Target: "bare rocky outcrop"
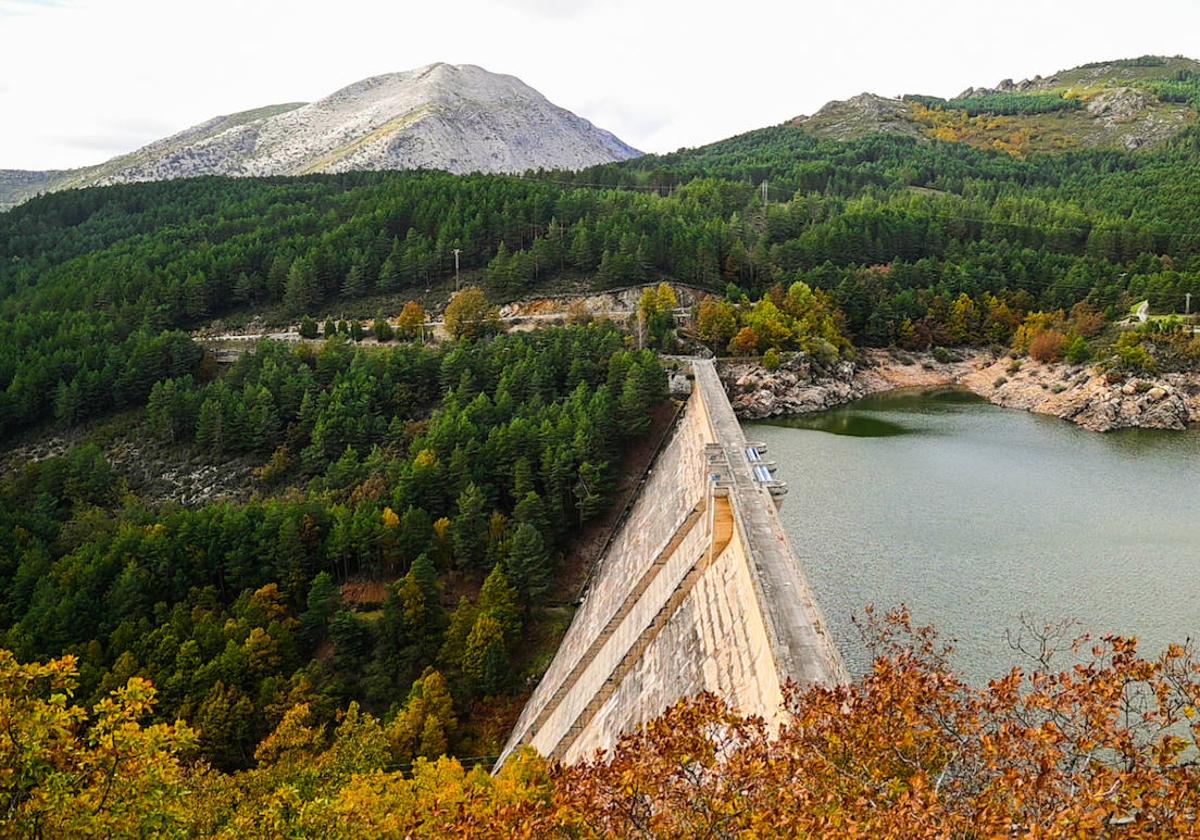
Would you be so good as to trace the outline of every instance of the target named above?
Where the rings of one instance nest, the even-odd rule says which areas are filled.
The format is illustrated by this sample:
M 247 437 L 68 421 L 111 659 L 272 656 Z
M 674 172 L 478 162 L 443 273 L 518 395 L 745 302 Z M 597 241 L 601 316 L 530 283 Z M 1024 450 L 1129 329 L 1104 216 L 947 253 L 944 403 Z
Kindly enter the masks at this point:
M 188 507 L 196 507 L 219 501 L 249 499 L 259 487 L 253 476 L 257 460 L 249 456 L 227 458 L 216 464 L 205 457 L 194 457 L 187 447 L 166 445 L 149 436 L 144 426 L 117 421 L 120 431 L 104 430 L 111 421 L 94 421 L 70 429 L 47 434 L 46 430 L 27 432 L 23 440 L 11 443 L 0 451 L 0 477 L 6 477 L 23 468 L 25 464 L 65 455 L 74 448 L 97 438 L 106 459 L 130 489 L 146 502 L 155 503 L 173 502 Z
M 1063 418 L 1090 430 L 1104 432 L 1122 428 L 1185 429 L 1189 424 L 1200 422 L 1200 375 L 1173 373 L 1152 377 L 1133 377 L 1111 381 L 1109 377 L 1093 368 L 1059 363 L 1046 364 L 1025 360 L 1018 366 L 1010 359 L 1002 359 L 971 372 L 959 380 L 962 384 L 995 404 Z
M 960 360 L 939 362 L 927 354 L 907 354 L 868 350 L 863 352 L 857 362 L 844 361 L 825 363 L 803 354 L 786 355 L 778 370 L 768 371 L 756 360 L 724 360 L 719 363 L 719 371 L 730 395 L 731 403 L 739 417 L 750 420 L 825 410 L 873 394 L 904 387 L 934 387 L 953 383 L 972 370 L 983 357 L 979 354 L 968 354 Z
M 1119 87 L 1100 92 L 1088 101 L 1086 108 L 1089 115 L 1101 119 L 1110 125 L 1121 122 L 1127 122 L 1139 116 L 1156 100 L 1148 91 L 1125 87 Z
M 863 93 L 846 100 L 829 102 L 812 116 L 794 118 L 793 123 L 821 136 L 839 139 L 847 139 L 873 133 L 897 133 L 920 137 L 920 127 L 913 122 L 909 106 L 902 100 L 889 98 L 869 93 Z
M 822 363 L 800 354 L 787 358 L 777 371 L 766 371 L 757 360 L 725 360 L 719 368 L 736 412 L 744 420 L 820 411 L 895 388 L 960 385 L 1000 406 L 1060 417 L 1093 431 L 1104 432 L 1122 428 L 1182 429 L 1200 421 L 1200 374 L 1176 373 L 1113 380 L 1094 368 L 1063 363 L 1045 364 L 979 352 L 966 353 L 951 361 L 940 362 L 927 354 L 911 354 L 892 351 L 865 351 L 857 362 Z

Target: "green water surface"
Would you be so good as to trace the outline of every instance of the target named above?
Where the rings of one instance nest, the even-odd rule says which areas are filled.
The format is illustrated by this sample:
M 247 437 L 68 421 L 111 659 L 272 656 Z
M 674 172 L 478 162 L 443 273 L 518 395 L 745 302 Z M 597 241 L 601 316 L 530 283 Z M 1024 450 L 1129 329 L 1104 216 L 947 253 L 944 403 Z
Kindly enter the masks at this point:
M 1075 619 L 1086 630 L 1137 635 L 1149 651 L 1200 632 L 1200 431 L 1174 432 L 1131 430 L 1100 435 L 1055 418 L 998 408 L 958 389 L 896 391 L 816 415 L 747 425 L 747 436 L 764 441 L 790 488 L 780 515 L 843 651 L 854 670 L 864 670 L 869 658 L 850 619 L 869 603 L 884 607 L 907 603 L 921 623 L 932 623 L 958 643 L 957 662 L 971 677 L 984 679 L 1020 661 L 1007 644 L 1006 632 L 1019 629 L 1023 615 L 1035 622 Z

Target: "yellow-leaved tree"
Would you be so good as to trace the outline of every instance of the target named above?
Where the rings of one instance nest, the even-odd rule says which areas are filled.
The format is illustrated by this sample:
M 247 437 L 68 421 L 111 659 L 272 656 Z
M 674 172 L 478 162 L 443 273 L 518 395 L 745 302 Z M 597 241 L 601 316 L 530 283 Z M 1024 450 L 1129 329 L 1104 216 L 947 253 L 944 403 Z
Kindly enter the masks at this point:
M 74 657 L 69 656 L 43 663 L 20 664 L 10 651 L 0 651 L 0 806 L 0 835 L 27 837 L 166 837 L 187 835 L 191 821 L 188 788 L 189 773 L 179 756 L 196 745 L 195 733 L 182 723 L 143 725 L 155 706 L 156 692 L 150 682 L 136 676 L 89 711 L 71 702 L 78 674 Z

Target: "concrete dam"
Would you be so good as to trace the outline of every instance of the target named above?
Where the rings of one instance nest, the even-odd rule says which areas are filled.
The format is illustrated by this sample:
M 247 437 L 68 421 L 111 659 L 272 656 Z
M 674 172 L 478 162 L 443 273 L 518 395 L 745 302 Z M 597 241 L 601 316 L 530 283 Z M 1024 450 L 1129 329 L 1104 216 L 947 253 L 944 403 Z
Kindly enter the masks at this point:
M 741 711 L 779 721 L 785 683 L 833 685 L 846 680 L 846 669 L 775 510 L 784 487 L 776 481 L 761 449 L 747 442 L 711 360 L 692 360 L 692 391 L 666 446 L 658 454 L 635 501 L 600 558 L 580 606 L 550 666 L 520 716 L 497 766 L 519 746 L 529 744 L 551 759 L 573 762 L 614 746 L 620 736 L 659 715 L 677 700 L 704 691 L 714 692 Z

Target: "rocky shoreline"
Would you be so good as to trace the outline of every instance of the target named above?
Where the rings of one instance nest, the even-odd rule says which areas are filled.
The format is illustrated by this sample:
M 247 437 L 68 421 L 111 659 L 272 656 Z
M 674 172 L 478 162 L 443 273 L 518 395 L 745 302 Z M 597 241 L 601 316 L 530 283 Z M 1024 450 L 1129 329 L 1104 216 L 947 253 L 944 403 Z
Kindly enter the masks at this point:
M 1131 377 L 1110 382 L 1106 375 L 1088 366 L 1018 360 L 984 351 L 974 351 L 939 361 L 929 354 L 868 349 L 856 362 L 843 361 L 829 366 L 801 354 L 788 357 L 776 371 L 766 371 L 758 361 L 728 360 L 717 363 L 737 416 L 750 420 L 825 410 L 869 395 L 899 388 L 962 386 L 997 405 L 1059 417 L 1090 430 L 1104 432 L 1122 428 L 1182 429 L 1200 421 L 1200 375 L 1175 373 L 1151 377 Z

